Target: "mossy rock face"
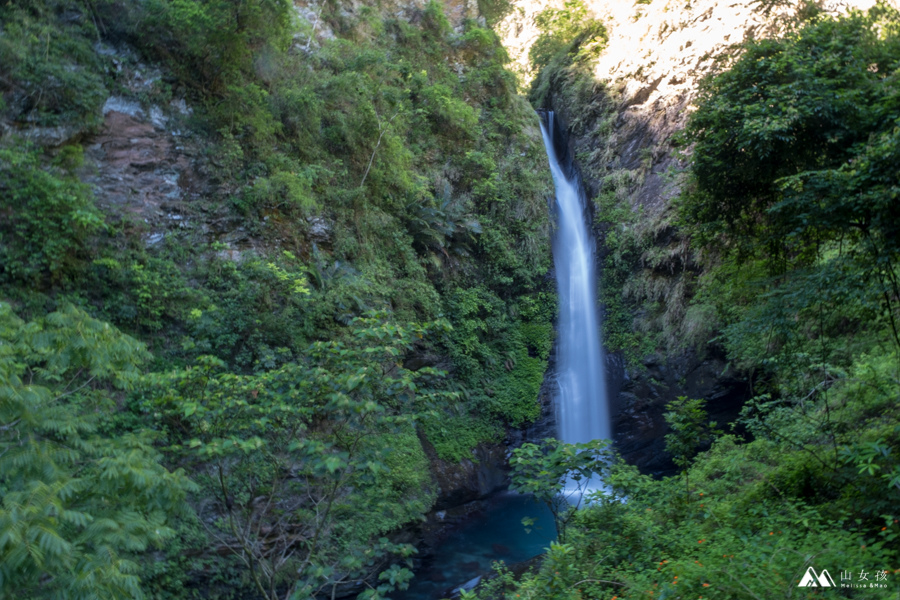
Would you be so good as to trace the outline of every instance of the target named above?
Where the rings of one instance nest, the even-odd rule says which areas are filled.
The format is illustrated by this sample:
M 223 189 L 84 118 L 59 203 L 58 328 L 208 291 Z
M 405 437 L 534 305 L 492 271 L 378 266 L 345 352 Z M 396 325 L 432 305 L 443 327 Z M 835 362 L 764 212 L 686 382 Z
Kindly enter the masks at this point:
M 896 89 L 883 84 L 897 79 L 900 13 L 882 4 L 867 12 L 822 13 L 816 4 L 696 1 L 684 6 L 653 2 L 621 7 L 620 16 L 634 16 L 633 23 L 610 27 L 613 40 L 632 39 L 621 50 L 583 69 L 565 57 L 541 77 L 550 102 L 572 125 L 573 143 L 584 174 L 596 192 L 595 220 L 602 236 L 603 300 L 607 307 L 606 342 L 616 350 L 629 377 L 619 396 L 618 447 L 651 474 L 619 460 L 603 477 L 613 496 L 572 514 L 564 544 L 553 544 L 536 574 L 502 582 L 484 593 L 528 596 L 577 589 L 583 597 L 610 597 L 623 595 L 749 598 L 794 593 L 814 557 L 816 573 L 829 564 L 897 562 L 900 525 L 895 514 L 900 436 L 897 418 L 899 336 L 895 276 L 900 259 L 894 219 L 880 212 L 897 201 L 884 185 L 895 186 L 898 148 Z M 738 33 L 747 25 L 755 34 L 738 46 L 716 45 L 715 36 Z M 648 53 L 628 53 L 637 32 L 657 36 Z M 739 28 L 701 35 L 705 19 L 739 22 Z M 711 443 L 706 419 L 735 425 Z M 851 219 L 864 219 L 871 233 L 850 232 Z M 672 61 L 683 61 L 686 67 L 669 80 Z M 676 464 L 664 465 L 666 451 L 673 453 Z M 867 591 L 847 590 L 848 595 L 866 597 Z M 825 114 L 828 126 L 815 125 Z M 879 569 L 884 582 L 891 570 Z
M 438 454 L 435 448 L 426 440 L 422 443 L 430 461 L 431 472 L 438 490 L 432 511 L 447 511 L 465 514 L 472 508 L 469 504 L 507 487 L 509 483 L 509 469 L 507 457 L 507 446 L 495 443 L 480 443 L 466 451 L 467 457 L 456 460 L 443 460 Z
M 505 485 L 505 432 L 534 418 L 540 377 L 548 358 L 554 290 L 545 277 L 550 265 L 550 221 L 545 200 L 552 188 L 535 114 L 517 92 L 498 38 L 467 5 L 448 17 L 439 2 L 346 7 L 326 2 L 304 22 L 287 0 L 66 2 L 54 0 L 0 5 L 0 79 L 3 87 L 0 187 L 11 190 L 0 227 L 0 296 L 29 321 L 68 303 L 147 344 L 152 352 L 139 390 L 117 397 L 117 409 L 98 416 L 103 435 L 151 434 L 166 466 L 183 465 L 200 486 L 171 525 L 180 539 L 158 560 L 136 547 L 127 559 L 158 563 L 141 571 L 149 597 L 172 600 L 198 593 L 220 599 L 270 590 L 310 597 L 344 577 L 390 587 L 403 581 L 408 537 L 392 535 L 415 525 L 438 502 L 468 501 Z M 267 552 L 286 540 L 317 556 L 276 561 Z M 228 516 L 250 519 L 253 540 L 242 546 Z M 436 488 L 430 471 L 439 461 L 459 487 Z M 509 8 L 504 2 L 483 2 L 493 21 Z M 371 565 L 383 565 L 390 573 L 381 581 Z M 359 372 L 342 371 L 354 359 Z

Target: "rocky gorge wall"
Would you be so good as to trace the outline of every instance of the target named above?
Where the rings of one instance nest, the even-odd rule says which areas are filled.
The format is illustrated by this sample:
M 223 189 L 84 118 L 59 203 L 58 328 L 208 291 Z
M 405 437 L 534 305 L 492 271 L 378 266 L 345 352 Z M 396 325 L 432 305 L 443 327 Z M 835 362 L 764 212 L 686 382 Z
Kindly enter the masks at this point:
M 553 288 L 539 260 L 528 260 L 514 243 L 528 244 L 549 263 L 549 219 L 545 208 L 550 172 L 539 182 L 545 158 L 535 115 L 502 75 L 502 53 L 475 1 L 440 2 L 449 25 L 426 23 L 434 3 L 414 1 L 382 2 L 292 3 L 296 17 L 282 68 L 301 66 L 298 72 L 273 74 L 272 57 L 257 61 L 234 89 L 265 87 L 270 97 L 258 105 L 259 114 L 276 113 L 277 138 L 252 142 L 256 121 L 229 128 L 214 120 L 222 98 L 181 81 L 176 67 L 163 61 L 175 42 L 157 33 L 119 31 L 115 11 L 138 10 L 129 2 L 109 2 L 105 29 L 83 42 L 86 57 L 99 57 L 97 66 L 72 65 L 70 71 L 96 73 L 102 82 L 85 118 L 46 117 L 46 127 L 29 108 L 21 85 L 0 83 L 0 145 L 14 146 L 27 139 L 46 166 L 70 150 L 84 158 L 71 172 L 71 181 L 84 184 L 93 206 L 110 228 L 83 248 L 83 262 L 68 284 L 86 307 L 151 346 L 161 370 L 189 363 L 203 320 L 224 316 L 238 346 L 253 336 L 274 348 L 295 341 L 298 355 L 306 343 L 346 326 L 345 313 L 361 313 L 366 302 L 405 311 L 404 319 L 433 306 L 402 307 L 411 290 L 433 303 L 436 317 L 457 286 L 481 268 L 499 281 L 497 294 L 484 282 L 478 300 L 501 327 L 515 317 L 511 297 Z M 428 467 L 416 469 L 422 484 L 402 491 L 429 498 L 421 511 L 388 532 L 393 542 L 423 545 L 481 508 L 486 497 L 508 485 L 508 453 L 525 435 L 535 439 L 552 436 L 550 394 L 545 383 L 540 392 L 542 417 L 531 432 L 497 426 L 465 450 L 464 459 L 449 458 L 422 432 L 417 447 Z M 363 98 L 319 108 L 325 115 L 304 140 L 301 124 L 311 122 L 297 88 L 280 93 L 274 81 L 322 80 L 311 96 L 352 79 L 357 93 L 377 77 L 366 71 L 368 62 L 341 64 L 352 42 L 396 57 L 395 39 L 377 29 L 387 23 L 418 41 L 413 35 L 430 26 L 441 34 L 431 41 L 443 83 L 429 88 L 425 69 L 418 72 L 426 89 L 410 100 L 436 112 L 441 127 L 418 127 L 408 143 L 399 122 L 428 112 L 421 108 L 392 122 L 379 120 L 384 84 L 369 107 Z M 432 238 L 412 242 L 410 230 L 434 237 L 428 223 L 409 214 L 424 197 L 389 198 L 403 205 L 388 208 L 381 191 L 362 194 L 366 182 L 371 189 L 391 178 L 378 171 L 382 161 L 396 160 L 392 175 L 415 174 L 407 179 L 435 195 L 438 210 L 460 209 L 451 232 L 463 252 L 443 246 L 430 261 L 420 257 Z M 306 306 L 291 315 L 279 312 L 294 301 L 272 300 L 273 281 L 259 278 L 259 267 L 288 253 L 303 262 L 302 286 L 335 300 L 335 308 Z M 496 379 L 515 382 L 516 367 L 548 359 L 525 347 L 492 363 L 500 366 L 471 388 L 495 398 L 504 392 Z M 459 375 L 447 351 L 430 348 L 403 358 L 403 368 L 433 367 Z M 313 162 L 324 171 L 343 168 L 340 182 L 329 178 L 303 189 L 304 168 Z M 284 335 L 286 329 L 321 308 L 322 317 L 301 336 Z M 490 232 L 490 250 L 463 229 L 478 217 Z M 226 543 L 208 549 L 201 540 L 190 552 L 234 560 Z M 355 119 L 347 128 L 362 149 L 347 152 L 335 130 Z M 299 187 L 299 195 L 316 195 L 315 208 L 287 209 Z M 249 210 L 258 190 L 278 196 L 277 203 Z M 458 420 L 470 417 L 464 402 L 443 408 Z M 236 353 L 201 342 L 205 350 L 231 361 Z M 534 321 L 527 341 L 551 336 Z M 253 328 L 271 320 L 279 324 L 261 335 Z M 505 262 L 523 262 L 523 269 L 486 256 L 501 251 Z M 381 247 L 390 248 L 377 266 L 371 256 Z M 66 26 L 85 17 L 74 11 L 61 21 Z M 206 585 L 206 573 L 190 573 L 195 585 Z M 47 285 L 47 306 L 62 289 Z M 0 302 L 8 293 L 0 264 Z M 353 586 L 337 588 L 338 596 L 353 592 Z M 476 332 L 476 343 L 495 334 Z M 470 189 L 482 179 L 484 192 Z M 533 268 L 537 284 L 526 282 Z M 335 206 L 352 201 L 352 210 Z M 534 401 L 534 393 L 516 396 Z M 270 178 L 281 168 L 282 180 Z M 214 344 L 229 336 L 215 334 Z
M 608 40 L 599 55 L 535 71 L 528 53 L 542 32 L 535 18 L 547 8 L 560 9 L 568 6 L 562 2 L 518 0 L 504 20 L 496 26 L 523 86 L 532 85 L 532 103 L 557 112 L 568 126 L 570 150 L 575 156 L 593 206 L 595 231 L 599 239 L 600 295 L 603 305 L 608 384 L 614 418 L 615 444 L 625 458 L 646 472 L 665 475 L 675 469 L 664 449 L 666 403 L 680 396 L 707 398 L 710 417 L 721 425 L 734 420 L 751 391 L 746 377 L 730 368 L 723 351 L 714 341 L 715 319 L 692 306 L 691 299 L 702 270 L 697 256 L 675 223 L 673 204 L 685 185 L 684 171 L 690 148 L 679 154 L 673 138 L 684 128 L 704 77 L 723 68 L 745 40 L 783 35 L 801 16 L 799 5 L 771 2 L 702 0 L 679 2 L 659 0 L 631 3 L 597 0 L 584 1 L 588 16 L 603 24 Z M 818 7 L 832 14 L 870 7 L 873 1 L 853 0 L 818 3 Z

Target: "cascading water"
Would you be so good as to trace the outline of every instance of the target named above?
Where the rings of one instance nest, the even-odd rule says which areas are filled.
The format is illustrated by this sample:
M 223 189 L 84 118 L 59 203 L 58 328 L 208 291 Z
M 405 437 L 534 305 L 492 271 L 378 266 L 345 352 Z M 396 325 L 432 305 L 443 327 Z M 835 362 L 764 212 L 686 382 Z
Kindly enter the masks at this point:
M 570 444 L 611 438 L 596 296 L 594 246 L 585 214 L 586 202 L 578 179 L 567 156 L 560 161 L 553 142 L 555 121 L 553 113 L 549 113 L 541 129 L 556 190 L 558 226 L 553 246 L 560 305 L 557 370 L 559 386 L 557 405 L 558 438 Z M 436 549 L 433 556 L 417 572 L 416 578 L 407 591 L 391 595 L 398 600 L 418 600 L 447 597 L 448 583 L 458 584 L 469 579 L 469 585 L 474 585 L 481 578 L 471 579 L 473 575 L 486 572 L 491 562 L 500 559 L 513 562 L 530 557 L 544 549 L 556 534 L 550 511 L 527 496 L 509 495 L 495 499 L 493 508 L 452 535 Z M 571 502 L 580 504 L 584 493 L 604 489 L 601 481 L 569 482 L 565 495 Z M 545 532 L 525 535 L 520 518 L 537 514 Z
M 606 391 L 604 361 L 601 345 L 597 302 L 594 245 L 586 216 L 586 204 L 582 187 L 569 159 L 564 154 L 562 163 L 557 154 L 554 138 L 556 123 L 553 112 L 549 112 L 540 125 L 556 191 L 557 226 L 553 246 L 553 253 L 557 279 L 560 310 L 558 333 L 558 376 L 559 390 L 557 404 L 558 437 L 566 443 L 582 443 L 597 439 L 612 439 Z

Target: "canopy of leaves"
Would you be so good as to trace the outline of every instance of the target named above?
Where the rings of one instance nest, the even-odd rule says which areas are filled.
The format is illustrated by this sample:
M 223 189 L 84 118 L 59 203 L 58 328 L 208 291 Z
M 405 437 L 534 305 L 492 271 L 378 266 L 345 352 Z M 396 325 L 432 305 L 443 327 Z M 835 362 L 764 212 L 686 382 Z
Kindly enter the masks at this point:
M 705 401 L 701 399 L 691 399 L 681 396 L 665 405 L 668 411 L 664 415 L 667 424 L 672 431 L 665 436 L 666 451 L 671 454 L 676 465 L 684 469 L 689 465 L 699 450 L 700 446 L 706 445 L 712 442 L 716 423 L 707 423 L 708 417 L 705 408 Z
M 729 359 L 752 379 L 754 397 L 745 405 L 736 434 L 712 438 L 702 401 L 680 398 L 668 406 L 666 446 L 676 458 L 684 476 L 655 480 L 620 462 L 612 463 L 604 479 L 609 493 L 575 514 L 567 525 L 565 543 L 551 546 L 539 570 L 516 581 L 500 576 L 479 597 L 586 598 L 750 598 L 796 597 L 800 579 L 810 566 L 846 572 L 850 563 L 870 566 L 853 568 L 852 579 L 896 584 L 895 565 L 900 554 L 900 430 L 897 426 L 900 391 L 900 338 L 896 337 L 899 173 L 893 155 L 900 136 L 897 118 L 898 12 L 881 4 L 870 11 L 838 17 L 819 15 L 779 39 L 749 41 L 729 68 L 707 80 L 684 140 L 694 144 L 690 158 L 691 188 L 679 200 L 680 221 L 703 268 L 689 310 L 708 318 L 709 344 L 722 343 Z M 553 468 L 545 463 L 527 473 L 531 486 L 549 495 L 559 489 Z M 620 252 L 625 278 L 632 278 L 635 256 Z M 847 597 L 870 597 L 877 590 L 844 588 Z M 644 248 L 613 238 L 623 249 L 640 252 Z
M 415 340 L 447 324 L 397 326 L 377 314 L 353 322 L 345 339 L 313 343 L 302 359 L 256 375 L 240 376 L 223 371 L 224 363 L 212 357 L 202 357 L 197 365 L 147 380 L 142 406 L 172 442 L 170 452 L 191 462 L 199 472 L 204 494 L 216 501 L 199 515 L 210 537 L 245 564 L 258 591 L 268 598 L 283 598 L 285 587 L 299 598 L 326 592 L 343 583 L 371 576 L 392 554 L 406 556 L 412 548 L 390 542 L 382 536 L 426 512 L 434 500 L 423 452 L 412 426 L 420 414 L 450 399 L 422 385 L 443 374 L 427 368 L 411 373 L 396 362 Z
M 895 10 L 880 8 L 842 18 L 822 17 L 785 38 L 750 43 L 731 68 L 704 83 L 698 109 L 691 118 L 685 139 L 695 144 L 691 165 L 698 191 L 683 205 L 683 215 L 705 242 L 723 234 L 730 246 L 749 252 L 766 252 L 772 260 L 814 259 L 814 248 L 832 240 L 862 243 L 865 236 L 874 236 L 896 254 L 897 201 L 896 172 L 888 164 L 898 142 L 898 51 L 900 47 L 900 20 Z
M 136 555 L 174 535 L 169 519 L 184 509 L 185 491 L 193 488 L 181 471 L 170 472 L 161 466 L 150 436 L 129 434 L 112 436 L 102 434 L 114 403 L 112 392 L 133 387 L 140 375 L 139 366 L 147 357 L 142 344 L 70 306 L 27 324 L 15 316 L 8 303 L 0 303 L 0 524 L 0 592 L 11 597 L 80 599 L 142 597 Z
M 846 335 L 852 327 L 890 333 L 898 345 L 898 276 L 900 205 L 896 153 L 900 145 L 900 116 L 897 91 L 900 16 L 896 10 L 880 5 L 866 13 L 854 13 L 840 18 L 821 16 L 783 39 L 752 42 L 730 69 L 704 82 L 699 108 L 691 117 L 685 139 L 695 144 L 690 167 L 696 188 L 684 197 L 680 210 L 683 223 L 700 245 L 720 256 L 719 267 L 710 270 L 698 300 L 717 304 L 727 344 L 738 359 L 757 362 L 773 351 L 797 352 L 817 330 L 819 356 L 837 350 L 825 337 Z
M 45 285 L 49 279 L 59 279 L 66 276 L 86 255 L 85 242 L 104 228 L 103 218 L 94 206 L 88 187 L 61 168 L 42 165 L 37 152 L 28 148 L 24 149 L 0 148 L 0 191 L 5 199 L 0 214 L 4 215 L 0 226 L 0 281 Z M 80 147 L 69 153 L 80 157 Z
M 18 536 L 0 549 L 15 559 L 2 584 L 50 595 L 84 574 L 84 589 L 118 597 L 217 598 L 353 593 L 376 598 L 405 583 L 409 547 L 387 537 L 427 513 L 435 497 L 420 436 L 428 436 L 442 458 L 465 459 L 477 443 L 501 440 L 506 424 L 524 425 L 539 413 L 537 395 L 552 341 L 553 301 L 545 195 L 551 188 L 533 111 L 517 96 L 497 35 L 475 19 L 452 25 L 435 0 L 398 14 L 380 5 L 324 2 L 301 14 L 285 0 L 104 0 L 77 2 L 29 0 L 0 6 L 0 104 L 5 130 L 0 159 L 0 297 L 33 324 L 68 314 L 85 330 L 124 331 L 149 344 L 153 357 L 132 339 L 117 333 L 89 345 L 101 360 L 135 359 L 99 377 L 81 366 L 49 385 L 24 344 L 6 346 L 23 387 L 42 385 L 41 415 L 31 439 L 74 448 L 72 456 L 54 459 L 54 480 L 79 479 L 82 508 L 95 500 L 87 487 L 112 498 L 97 515 L 135 510 L 168 542 L 158 550 L 139 521 L 125 548 L 94 530 L 67 529 L 60 536 L 79 548 L 53 563 L 35 554 L 23 560 Z M 206 190 L 197 197 L 173 199 L 185 217 L 157 243 L 148 243 L 158 224 L 144 222 L 107 195 L 100 210 L 85 179 L 96 177 L 93 150 L 83 166 L 78 140 L 90 145 L 106 98 L 114 94 L 168 117 L 164 138 L 174 133 Z M 149 472 L 139 485 L 173 484 L 134 498 L 128 472 L 101 471 L 91 462 L 121 456 Z M 21 505 L 30 480 L 13 470 L 0 481 L 6 498 Z M 92 579 L 79 567 L 93 564 L 94 543 L 108 549 L 110 570 Z M 10 405 L 3 436 L 24 432 L 23 407 Z M 39 140 L 52 125 L 66 143 L 29 147 L 16 134 Z M 172 519 L 187 488 L 180 466 L 198 483 L 183 513 Z M 480 1 L 489 20 L 501 18 L 508 2 Z M 58 343 L 59 356 L 85 343 L 75 334 Z M 40 429 L 59 426 L 51 406 L 65 408 L 63 434 Z M 135 378 L 118 386 L 103 378 L 131 369 Z M 191 113 L 169 111 L 175 98 L 184 99 Z M 142 513 L 145 500 L 163 509 Z M 108 341 L 115 353 L 99 352 Z

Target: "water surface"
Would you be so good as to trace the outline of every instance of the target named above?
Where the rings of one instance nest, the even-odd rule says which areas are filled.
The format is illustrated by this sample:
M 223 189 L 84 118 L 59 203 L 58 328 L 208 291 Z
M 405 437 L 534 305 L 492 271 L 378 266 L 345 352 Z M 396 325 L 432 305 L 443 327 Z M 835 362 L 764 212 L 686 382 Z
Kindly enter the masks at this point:
M 507 491 L 492 498 L 481 515 L 477 515 L 447 536 L 421 568 L 417 569 L 415 578 L 406 592 L 390 594 L 392 600 L 436 600 L 448 597 L 451 590 L 458 587 L 477 576 L 490 572 L 494 562 L 501 561 L 508 565 L 527 560 L 542 553 L 556 537 L 555 525 L 549 509 L 529 496 Z M 535 518 L 530 534 L 522 524 L 523 517 Z

